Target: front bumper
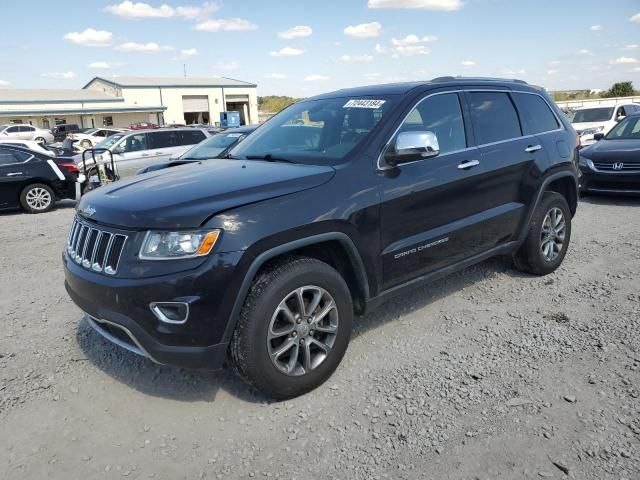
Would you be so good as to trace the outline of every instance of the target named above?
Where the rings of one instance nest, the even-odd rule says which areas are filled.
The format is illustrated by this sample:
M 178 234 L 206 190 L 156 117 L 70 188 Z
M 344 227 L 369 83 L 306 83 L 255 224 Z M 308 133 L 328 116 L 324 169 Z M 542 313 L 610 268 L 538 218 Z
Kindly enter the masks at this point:
M 612 172 L 607 172 L 597 171 L 587 166 L 580 165 L 580 191 L 592 193 L 615 194 L 640 195 L 640 173 Z
M 71 298 L 86 315 L 91 326 L 103 336 L 112 342 L 135 353 L 143 355 L 158 363 L 193 369 L 215 370 L 221 368 L 226 358 L 228 341 L 224 336 L 233 302 L 234 267 L 240 259 L 242 251 L 214 255 L 198 269 L 150 278 L 134 279 L 111 277 L 85 269 L 63 254 L 66 290 Z M 189 317 L 184 324 L 171 324 L 163 322 L 152 313 L 149 305 L 153 302 L 185 302 L 189 304 Z

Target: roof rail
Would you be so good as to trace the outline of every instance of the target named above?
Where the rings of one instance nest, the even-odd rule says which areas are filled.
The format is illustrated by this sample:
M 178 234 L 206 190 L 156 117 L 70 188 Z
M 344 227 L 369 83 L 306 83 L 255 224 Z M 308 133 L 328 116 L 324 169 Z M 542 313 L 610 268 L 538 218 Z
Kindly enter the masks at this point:
M 438 83 L 456 81 L 479 81 L 502 82 L 513 82 L 527 85 L 528 83 L 526 81 L 517 79 L 510 79 L 490 77 L 468 77 L 456 76 L 458 77 L 450 76 L 443 76 L 432 79 L 431 82 Z

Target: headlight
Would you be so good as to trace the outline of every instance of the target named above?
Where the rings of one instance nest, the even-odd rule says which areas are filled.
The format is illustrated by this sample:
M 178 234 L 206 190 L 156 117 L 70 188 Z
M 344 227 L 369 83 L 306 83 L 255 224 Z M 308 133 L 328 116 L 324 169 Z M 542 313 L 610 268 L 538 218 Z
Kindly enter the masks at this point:
M 604 126 L 600 126 L 598 127 L 588 128 L 583 130 L 581 134 L 582 136 L 587 135 L 593 135 L 597 133 L 601 132 L 604 130 Z
M 578 162 L 580 166 L 588 167 L 589 168 L 593 168 L 593 164 L 591 160 L 581 155 L 579 157 L 579 162 Z
M 150 231 L 146 234 L 139 257 L 148 260 L 164 260 L 190 258 L 202 256 L 209 254 L 220 235 L 220 230 L 214 230 L 210 231 L 183 231 L 177 232 L 155 231 Z

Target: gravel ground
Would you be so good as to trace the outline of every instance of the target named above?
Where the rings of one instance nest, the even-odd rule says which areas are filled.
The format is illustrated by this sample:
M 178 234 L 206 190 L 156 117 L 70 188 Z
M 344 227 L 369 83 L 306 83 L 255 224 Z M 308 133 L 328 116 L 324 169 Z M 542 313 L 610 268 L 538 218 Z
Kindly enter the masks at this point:
M 638 480 L 640 474 L 640 200 L 586 198 L 574 220 L 573 241 L 564 265 L 555 274 L 541 278 L 519 274 L 503 259 L 492 260 L 416 290 L 359 319 L 342 365 L 325 385 L 300 399 L 270 404 L 226 371 L 206 374 L 157 365 L 110 345 L 92 332 L 64 291 L 60 254 L 73 214 L 72 202 L 44 215 L 5 214 L 0 217 L 0 446 L 0 479 L 206 478 L 361 479 L 513 479 L 556 478 Z

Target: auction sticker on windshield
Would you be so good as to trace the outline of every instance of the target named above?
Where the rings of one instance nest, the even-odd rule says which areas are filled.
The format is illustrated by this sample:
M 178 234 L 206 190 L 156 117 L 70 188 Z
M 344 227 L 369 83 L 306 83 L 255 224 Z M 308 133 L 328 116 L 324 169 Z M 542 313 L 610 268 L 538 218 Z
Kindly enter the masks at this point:
M 342 108 L 359 108 L 378 109 L 387 101 L 383 100 L 358 99 L 350 99 Z

